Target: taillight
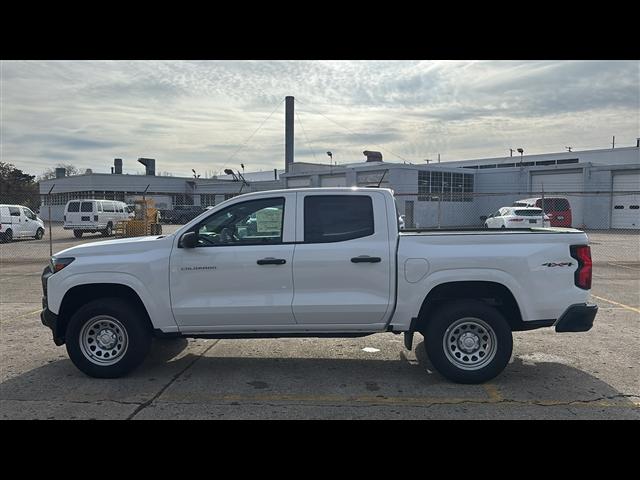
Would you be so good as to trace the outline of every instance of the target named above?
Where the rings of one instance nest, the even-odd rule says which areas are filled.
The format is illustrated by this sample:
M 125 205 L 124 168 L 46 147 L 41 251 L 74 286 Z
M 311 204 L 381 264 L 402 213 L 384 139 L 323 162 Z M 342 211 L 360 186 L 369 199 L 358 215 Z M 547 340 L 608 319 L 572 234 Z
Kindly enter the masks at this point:
M 98 221 L 98 215 L 94 215 L 94 221 Z
M 63 216 L 65 223 L 66 221 L 66 215 Z
M 572 257 L 578 261 L 578 268 L 575 273 L 574 276 L 575 285 L 582 289 L 588 290 L 591 288 L 592 280 L 592 261 L 591 257 L 590 246 L 586 245 L 574 245 L 570 247 L 570 253 Z

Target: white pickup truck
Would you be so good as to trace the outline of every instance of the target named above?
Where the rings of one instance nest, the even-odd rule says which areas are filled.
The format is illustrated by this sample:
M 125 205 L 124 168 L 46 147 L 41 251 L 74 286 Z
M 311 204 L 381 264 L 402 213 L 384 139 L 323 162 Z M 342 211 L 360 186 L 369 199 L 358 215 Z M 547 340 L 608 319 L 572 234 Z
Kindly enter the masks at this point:
M 208 338 L 354 337 L 383 332 L 404 333 L 406 347 L 411 350 L 414 331 L 424 335 L 426 350 L 434 367 L 449 380 L 465 383 L 487 382 L 506 367 L 512 352 L 512 332 L 554 326 L 557 332 L 579 332 L 591 329 L 598 306 L 588 303 L 591 280 L 591 259 L 587 236 L 579 230 L 563 228 L 484 230 L 399 230 L 393 191 L 373 188 L 307 188 L 245 194 L 221 203 L 169 235 L 113 240 L 82 244 L 57 253 L 41 276 L 44 293 L 41 321 L 52 330 L 56 345 L 66 344 L 69 357 L 80 370 L 93 377 L 117 377 L 128 373 L 144 360 L 154 335 Z

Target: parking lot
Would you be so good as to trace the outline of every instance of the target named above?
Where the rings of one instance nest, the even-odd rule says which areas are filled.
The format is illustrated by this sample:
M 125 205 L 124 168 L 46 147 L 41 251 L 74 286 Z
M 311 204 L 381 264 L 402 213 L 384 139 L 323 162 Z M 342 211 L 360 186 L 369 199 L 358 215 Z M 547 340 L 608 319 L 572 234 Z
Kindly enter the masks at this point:
M 404 349 L 402 335 L 380 334 L 354 339 L 155 340 L 151 354 L 143 365 L 126 378 L 111 380 L 89 379 L 72 365 L 64 347 L 55 347 L 49 330 L 40 323 L 41 296 L 40 275 L 49 255 L 48 237 L 0 245 L 0 329 L 1 333 L 0 414 L 4 419 L 32 418 L 47 419 L 214 419 L 221 418 L 344 419 L 348 418 L 389 419 L 640 419 L 640 234 L 600 231 L 589 233 L 594 261 L 593 299 L 600 307 L 594 328 L 590 332 L 556 334 L 551 328 L 515 333 L 513 358 L 503 374 L 484 385 L 454 385 L 435 373 L 425 355 L 421 337 L 417 334 L 414 351 Z M 102 238 L 98 234 L 76 239 L 58 226 L 54 228 L 53 251 Z M 163 225 L 164 234 L 173 232 L 178 226 Z

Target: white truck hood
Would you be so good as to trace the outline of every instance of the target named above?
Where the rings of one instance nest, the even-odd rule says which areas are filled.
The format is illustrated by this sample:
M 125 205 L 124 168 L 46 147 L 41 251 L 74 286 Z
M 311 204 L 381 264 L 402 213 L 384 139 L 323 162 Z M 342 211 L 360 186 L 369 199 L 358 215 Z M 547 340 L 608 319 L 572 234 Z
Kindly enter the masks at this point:
M 87 243 L 75 246 L 55 253 L 54 256 L 58 257 L 73 256 L 71 257 L 94 255 L 104 255 L 118 253 L 127 253 L 144 252 L 156 246 L 154 242 L 167 242 L 171 243 L 173 240 L 173 235 L 149 236 L 118 239 Z

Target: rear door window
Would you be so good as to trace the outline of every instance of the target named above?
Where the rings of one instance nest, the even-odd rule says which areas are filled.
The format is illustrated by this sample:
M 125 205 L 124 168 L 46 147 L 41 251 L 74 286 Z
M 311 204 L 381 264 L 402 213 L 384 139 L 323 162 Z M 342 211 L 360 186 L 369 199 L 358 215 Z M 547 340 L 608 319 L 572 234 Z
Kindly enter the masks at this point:
M 570 206 L 568 201 L 569 200 L 561 198 L 557 198 L 559 199 L 555 199 L 555 204 L 554 206 L 556 211 L 566 211 L 570 210 Z
M 82 202 L 81 205 L 81 212 L 92 212 L 93 210 L 93 202 Z
M 67 211 L 70 212 L 79 212 L 80 206 L 80 202 L 70 202 L 68 205 Z
M 309 243 L 317 243 L 338 242 L 374 235 L 374 221 L 372 201 L 369 196 L 343 195 L 315 195 L 304 197 L 304 242 Z

